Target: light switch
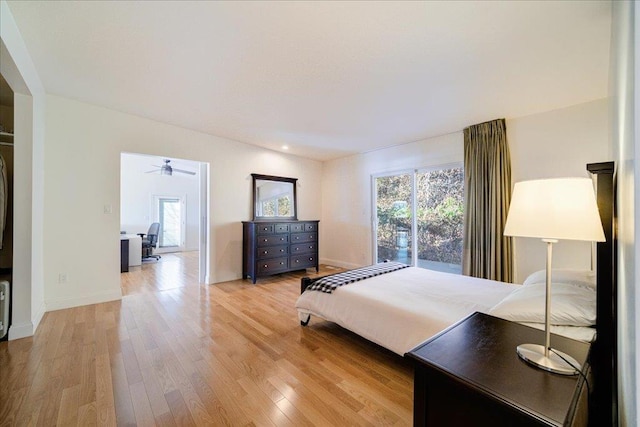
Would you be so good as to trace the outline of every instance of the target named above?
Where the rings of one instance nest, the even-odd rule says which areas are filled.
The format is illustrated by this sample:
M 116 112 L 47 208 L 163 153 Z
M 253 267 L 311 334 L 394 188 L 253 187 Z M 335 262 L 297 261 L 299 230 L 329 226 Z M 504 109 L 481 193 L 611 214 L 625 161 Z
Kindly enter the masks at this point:
M 112 205 L 110 204 L 105 204 L 104 207 L 104 214 L 112 214 Z

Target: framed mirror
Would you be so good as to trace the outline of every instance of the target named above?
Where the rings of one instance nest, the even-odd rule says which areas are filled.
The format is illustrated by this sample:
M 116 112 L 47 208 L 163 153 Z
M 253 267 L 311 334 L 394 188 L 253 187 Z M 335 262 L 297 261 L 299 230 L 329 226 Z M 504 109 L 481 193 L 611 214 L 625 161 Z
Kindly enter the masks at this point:
M 274 176 L 256 174 L 252 174 L 253 180 L 253 221 L 266 220 L 284 220 L 293 221 L 297 220 L 296 178 L 289 178 Z

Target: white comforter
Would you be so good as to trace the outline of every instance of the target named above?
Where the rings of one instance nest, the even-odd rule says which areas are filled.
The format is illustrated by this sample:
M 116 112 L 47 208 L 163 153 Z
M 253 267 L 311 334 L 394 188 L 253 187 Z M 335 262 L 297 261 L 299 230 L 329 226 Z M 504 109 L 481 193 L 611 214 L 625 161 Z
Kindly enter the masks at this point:
M 424 341 L 475 311 L 486 312 L 519 286 L 500 282 L 438 272 L 419 268 L 411 267 L 340 287 L 331 294 L 315 291 L 305 291 L 298 299 L 296 304 L 301 320 L 306 320 L 308 315 L 317 316 L 336 323 L 345 328 L 400 355 L 404 354 Z

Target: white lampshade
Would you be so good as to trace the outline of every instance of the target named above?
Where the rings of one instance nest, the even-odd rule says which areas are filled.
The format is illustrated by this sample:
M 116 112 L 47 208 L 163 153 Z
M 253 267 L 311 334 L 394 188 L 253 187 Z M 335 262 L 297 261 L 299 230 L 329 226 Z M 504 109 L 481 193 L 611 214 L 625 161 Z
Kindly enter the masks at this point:
M 598 210 L 593 187 L 591 179 L 586 178 L 557 178 L 516 182 L 514 189 L 504 232 L 505 236 L 514 236 L 561 240 L 606 241 Z

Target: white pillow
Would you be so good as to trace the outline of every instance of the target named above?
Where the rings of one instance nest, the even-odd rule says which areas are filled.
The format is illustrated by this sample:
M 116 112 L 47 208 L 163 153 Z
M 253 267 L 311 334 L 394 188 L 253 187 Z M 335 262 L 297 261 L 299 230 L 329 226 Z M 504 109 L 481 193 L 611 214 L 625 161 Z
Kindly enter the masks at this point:
M 552 275 L 551 279 L 552 283 L 561 283 L 594 289 L 596 288 L 596 275 L 594 271 L 588 270 L 560 269 L 552 269 Z M 523 286 L 527 286 L 533 284 L 546 282 L 546 270 L 539 270 L 528 276 L 523 283 Z
M 595 341 L 596 335 L 596 329 L 592 327 L 563 326 L 559 325 L 551 325 L 550 332 L 557 335 L 561 335 L 576 340 L 586 342 L 591 342 Z M 541 330 L 545 330 L 545 325 L 542 323 L 533 323 L 521 322 L 521 324 Z
M 591 326 L 595 324 L 596 316 L 596 293 L 594 289 L 562 283 L 552 283 L 551 288 L 551 316 L 550 323 L 554 325 L 577 326 Z M 522 286 L 511 293 L 489 311 L 489 314 L 516 322 L 545 323 L 545 283 L 538 283 Z

